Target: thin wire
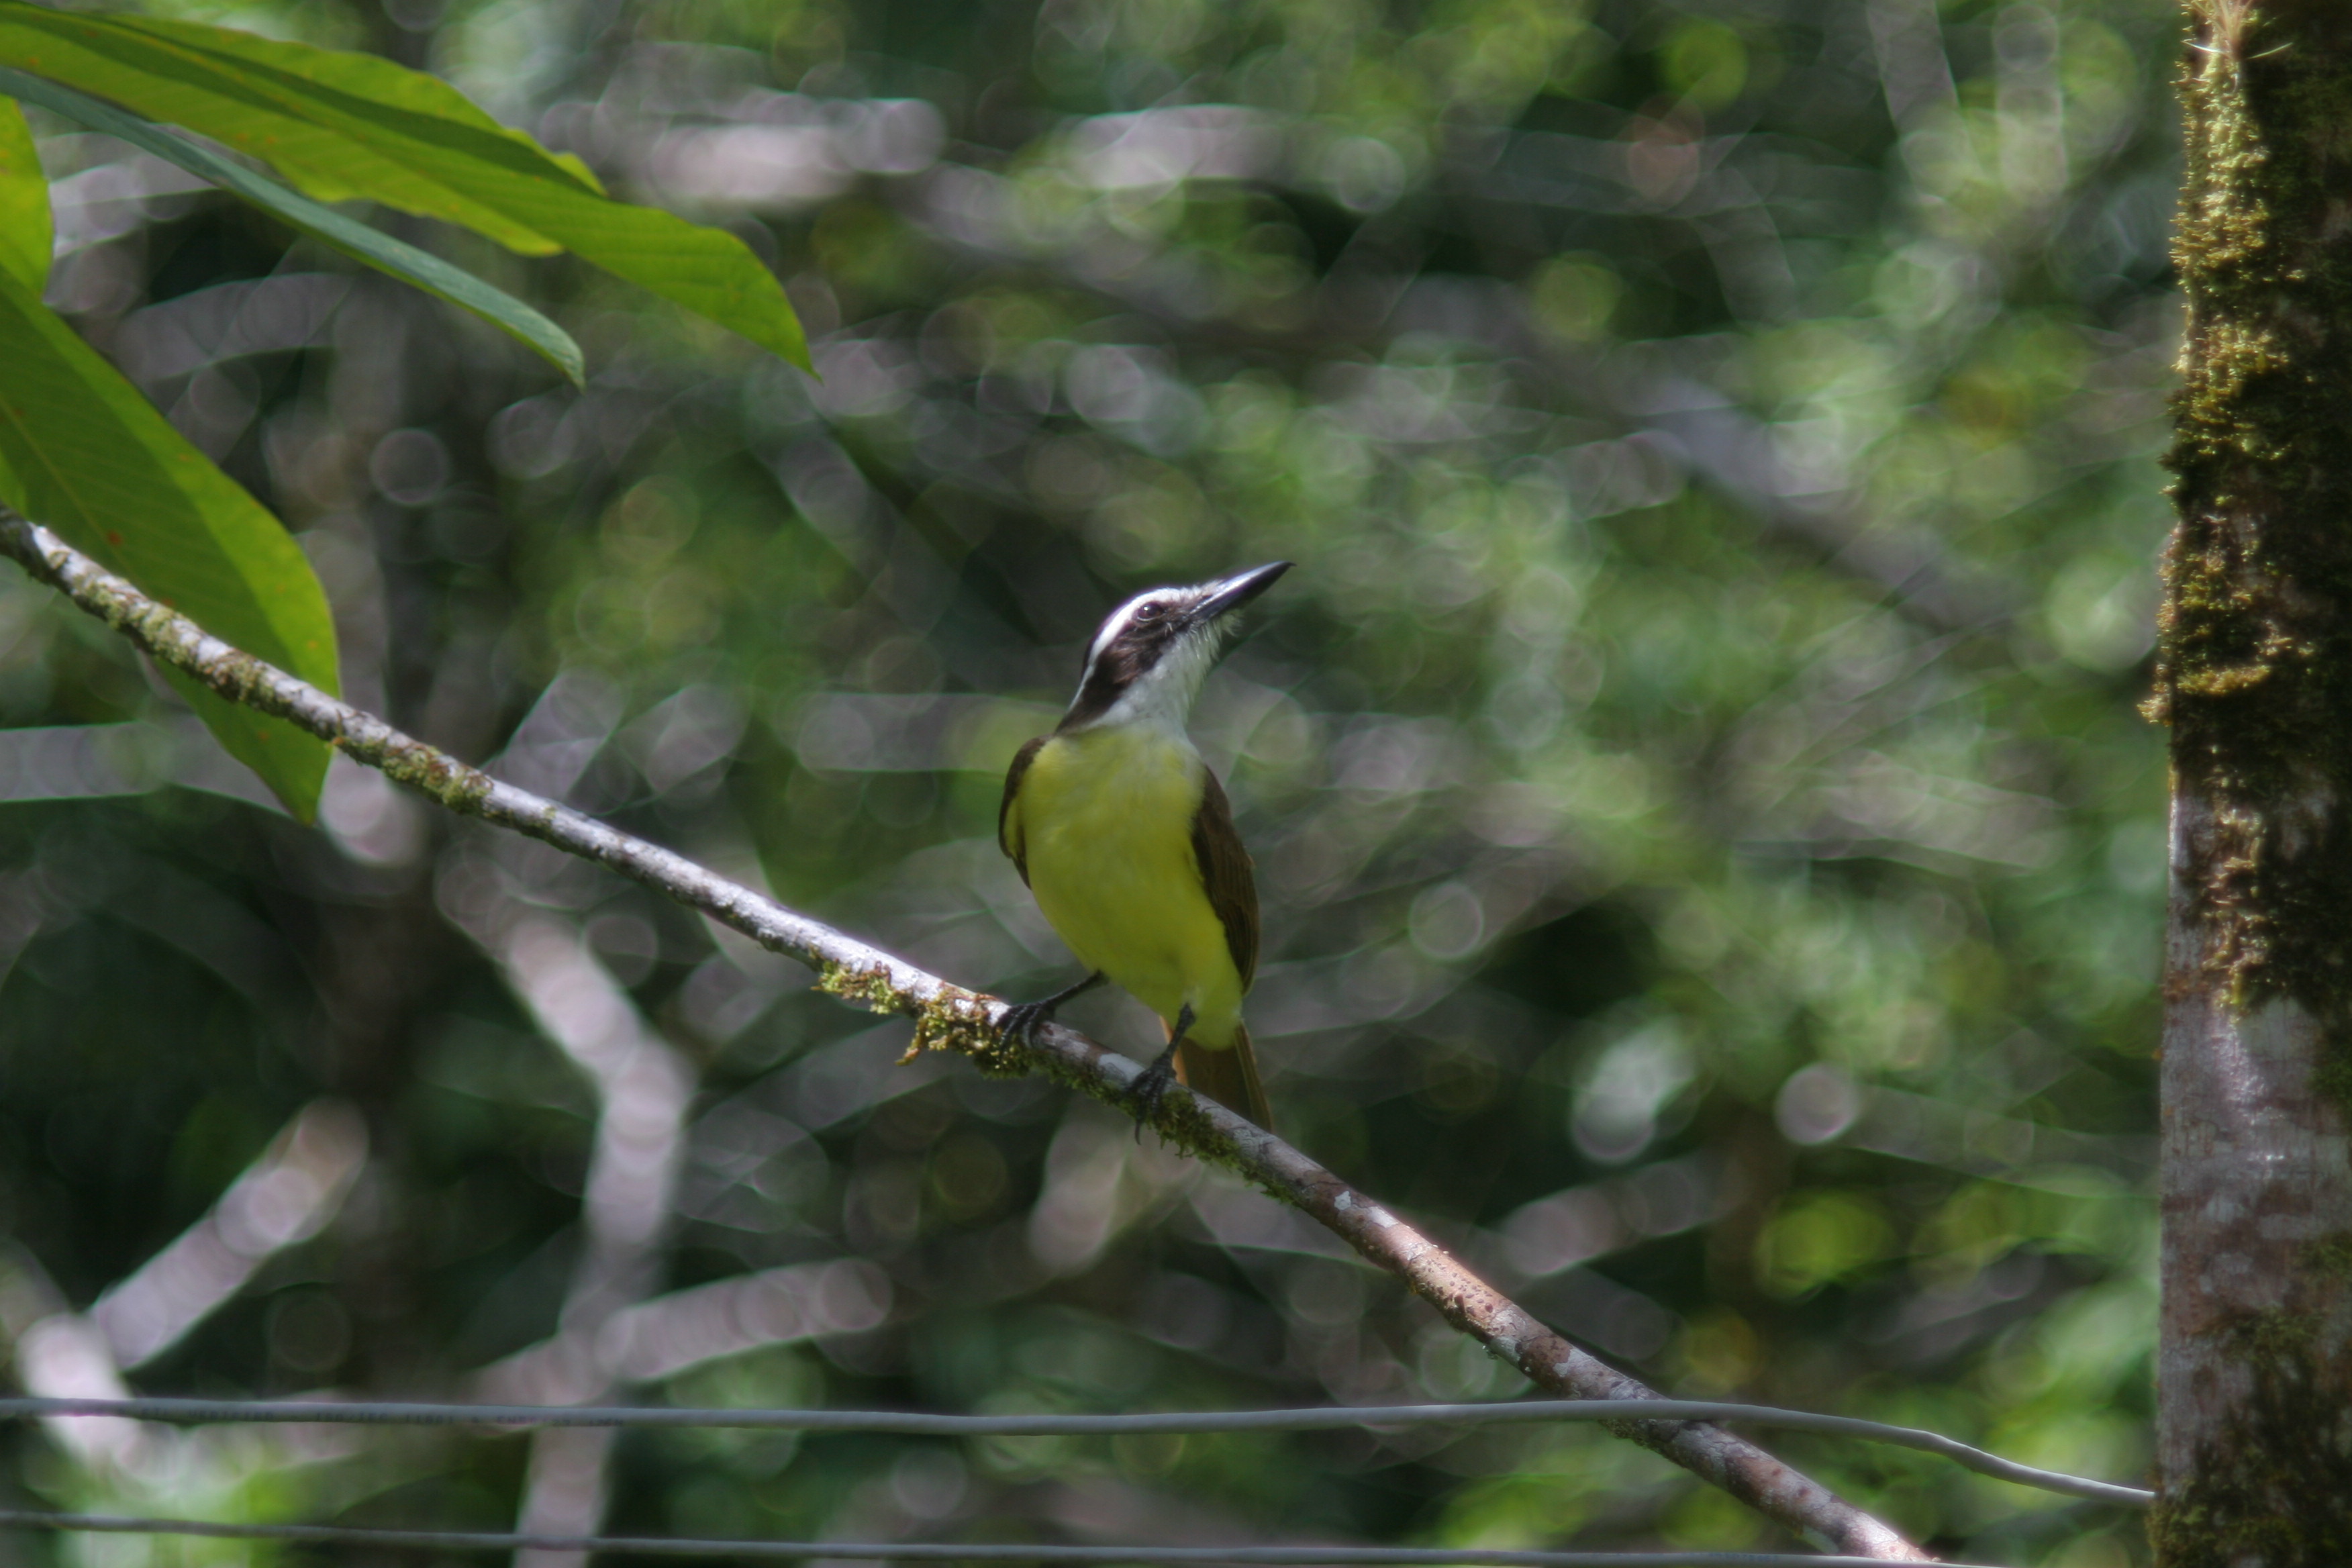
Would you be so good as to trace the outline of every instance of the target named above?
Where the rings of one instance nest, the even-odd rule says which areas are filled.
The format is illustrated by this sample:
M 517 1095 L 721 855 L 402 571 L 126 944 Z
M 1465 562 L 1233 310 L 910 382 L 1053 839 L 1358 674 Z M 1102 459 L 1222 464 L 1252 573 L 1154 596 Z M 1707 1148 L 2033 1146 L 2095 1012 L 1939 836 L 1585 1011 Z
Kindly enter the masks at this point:
M 248 1524 L 0 1510 L 0 1528 L 118 1533 L 170 1534 L 226 1539 L 443 1550 L 625 1552 L 652 1555 L 870 1561 L 1205 1564 L 1227 1563 L 1296 1568 L 1360 1564 L 1475 1564 L 1499 1568 L 1969 1568 L 1973 1565 L 1804 1554 L 1738 1552 L 1549 1552 L 1350 1546 L 1168 1547 L 810 1542 L 580 1536 L 511 1532 L 476 1532 L 297 1524 Z
M 1931 1453 L 1997 1479 L 2120 1506 L 2146 1508 L 2155 1500 L 2149 1490 L 2056 1472 L 2009 1460 L 1936 1433 L 1844 1416 L 1728 1403 L 1657 1399 L 1332 1407 L 1219 1413 L 1152 1413 L 1113 1415 L 957 1415 L 899 1412 L 461 1405 L 410 1403 L 248 1402 L 162 1398 L 109 1400 L 0 1398 L 0 1417 L 120 1416 L 177 1424 L 235 1422 L 750 1429 L 967 1436 L 1084 1436 L 1569 1421 L 1729 1421 L 1874 1441 Z

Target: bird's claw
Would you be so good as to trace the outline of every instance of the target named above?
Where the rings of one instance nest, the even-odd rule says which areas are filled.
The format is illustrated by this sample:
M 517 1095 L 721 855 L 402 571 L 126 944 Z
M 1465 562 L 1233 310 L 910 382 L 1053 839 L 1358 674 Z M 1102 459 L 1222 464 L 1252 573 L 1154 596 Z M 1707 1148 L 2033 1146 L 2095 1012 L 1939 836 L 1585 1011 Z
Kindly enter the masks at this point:
M 1000 1037 L 1012 1043 L 1034 1046 L 1037 1030 L 1050 1021 L 1055 1008 L 1046 1002 L 1007 1005 L 1000 1025 Z
M 1155 1120 L 1169 1089 L 1176 1083 L 1176 1076 L 1168 1060 L 1164 1057 L 1143 1070 L 1129 1086 L 1125 1098 L 1137 1121 L 1136 1137 L 1139 1143 L 1144 1127 Z
M 1007 1004 L 1000 1026 L 1000 1037 L 1011 1043 L 1033 1047 L 1037 1044 L 1036 1032 L 1053 1018 L 1059 1005 L 1104 984 L 1105 975 L 1096 971 L 1072 985 L 1046 997 L 1031 1003 Z

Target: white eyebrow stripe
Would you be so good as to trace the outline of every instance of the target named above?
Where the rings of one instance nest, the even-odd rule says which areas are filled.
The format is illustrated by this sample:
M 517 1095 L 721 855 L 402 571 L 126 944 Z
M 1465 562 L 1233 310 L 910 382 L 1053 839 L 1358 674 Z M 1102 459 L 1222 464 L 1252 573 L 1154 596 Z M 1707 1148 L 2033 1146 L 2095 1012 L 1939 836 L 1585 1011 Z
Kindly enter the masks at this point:
M 1104 651 L 1126 630 L 1135 613 L 1143 604 L 1162 593 L 1165 589 L 1152 589 L 1134 596 L 1108 617 L 1090 646 L 1079 684 L 1079 691 L 1083 691 Z

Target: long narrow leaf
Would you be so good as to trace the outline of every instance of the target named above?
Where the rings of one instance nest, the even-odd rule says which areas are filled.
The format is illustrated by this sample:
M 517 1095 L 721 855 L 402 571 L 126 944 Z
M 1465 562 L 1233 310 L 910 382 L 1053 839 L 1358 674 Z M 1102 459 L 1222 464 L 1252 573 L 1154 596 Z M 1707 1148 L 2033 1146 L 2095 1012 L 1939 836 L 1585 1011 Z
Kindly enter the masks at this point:
M 46 286 L 54 243 L 53 219 L 46 176 L 37 157 L 33 138 L 20 109 L 13 102 L 0 100 L 0 267 L 37 295 Z
M 49 110 L 94 130 L 114 136 L 220 185 L 297 227 L 364 262 L 482 317 L 544 356 L 577 385 L 583 383 L 583 360 L 576 342 L 550 319 L 465 270 L 350 218 L 166 130 L 56 83 L 0 66 L 0 92 Z
M 606 199 L 578 166 L 497 125 L 447 87 L 383 61 L 188 23 L 52 12 L 13 0 L 0 0 L 0 62 L 71 84 L 159 120 L 175 122 L 262 160 L 314 196 L 358 196 L 465 226 L 522 252 L 562 248 L 737 331 L 802 366 L 810 364 L 802 329 L 778 281 L 739 238 L 658 211 Z
M 0 270 L 0 498 L 241 647 L 332 690 L 338 682 L 334 632 L 326 597 L 301 551 L 279 521 L 182 437 L 131 384 L 87 345 L 11 271 Z M 297 817 L 313 816 L 329 758 L 324 744 L 289 725 L 225 700 L 183 679 L 173 681 L 225 747 L 260 775 Z
M 365 199 L 473 228 L 520 252 L 548 255 L 560 247 L 536 232 L 472 203 L 434 178 L 287 109 L 241 76 L 223 47 L 265 41 L 208 26 L 63 12 L 17 0 L 0 0 L 0 63 L 67 83 L 133 108 L 152 120 L 181 124 L 268 162 L 286 178 L 318 201 Z M 579 180 L 583 174 L 552 161 L 529 139 L 504 130 L 448 85 L 373 57 L 288 45 L 269 45 L 278 64 L 311 79 L 320 90 L 404 111 L 428 126 L 436 122 L 507 141 L 510 155 L 541 162 L 551 177 Z

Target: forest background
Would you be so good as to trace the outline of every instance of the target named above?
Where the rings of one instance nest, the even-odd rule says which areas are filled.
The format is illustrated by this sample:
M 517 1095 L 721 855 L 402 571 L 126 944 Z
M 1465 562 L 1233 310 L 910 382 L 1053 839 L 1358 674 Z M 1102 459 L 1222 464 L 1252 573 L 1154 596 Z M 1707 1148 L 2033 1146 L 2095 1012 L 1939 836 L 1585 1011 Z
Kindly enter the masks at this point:
M 1096 617 L 1136 588 L 1293 558 L 1197 718 L 1258 861 L 1267 944 L 1252 1012 L 1286 1136 L 1435 1232 L 1552 1323 L 1662 1386 L 1926 1425 L 2029 1461 L 2121 1479 L 2145 1471 L 2154 1297 L 2152 1057 L 2163 852 L 2161 733 L 2143 722 L 2176 302 L 2167 275 L 2177 16 L 2165 4 L 961 4 L 394 3 L 152 7 L 427 67 L 628 193 L 738 233 L 788 280 L 823 383 L 624 285 L 383 213 L 377 221 L 541 302 L 588 351 L 584 393 L 478 322 L 352 265 L 144 154 L 35 112 L 59 234 L 49 300 L 299 534 L 336 608 L 347 696 L 436 744 L 654 837 L 964 983 L 1030 997 L 1071 975 L 992 837 L 1003 763 L 1058 711 Z M 1309 1227 L 1040 1080 L 992 1081 L 803 988 L 806 974 L 603 874 L 453 823 L 339 765 L 315 832 L 286 819 L 105 630 L 11 571 L 0 577 L 0 1319 L 23 1382 L 56 1375 L 55 1307 L 86 1308 L 138 1389 L 1078 1411 L 1506 1397 L 1518 1379 Z M 719 1535 L 1718 1546 L 1790 1544 L 1677 1469 L 1592 1429 L 983 1444 L 656 1433 L 574 1450 L 518 1439 L 219 1436 L 143 1449 L 11 1427 L 1 1489 L 38 1505 L 502 1527 L 573 1475 L 614 1530 Z M 1893 1455 L 1789 1436 L 1771 1445 L 1933 1545 L 1969 1557 L 2099 1568 L 2143 1560 L 2138 1521 Z M 1140 1055 L 1155 1037 L 1130 1003 L 1090 997 L 1068 1020 Z M 202 1555 L 208 1549 L 5 1540 L 12 1560 Z M 184 1233 L 218 1240 L 237 1268 L 192 1273 Z M 583 1363 L 588 1318 L 624 1332 Z

